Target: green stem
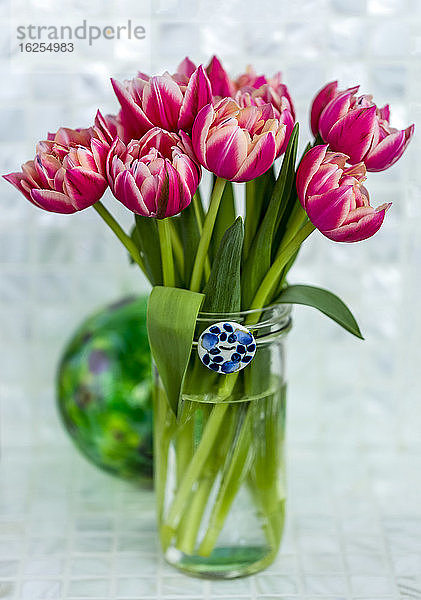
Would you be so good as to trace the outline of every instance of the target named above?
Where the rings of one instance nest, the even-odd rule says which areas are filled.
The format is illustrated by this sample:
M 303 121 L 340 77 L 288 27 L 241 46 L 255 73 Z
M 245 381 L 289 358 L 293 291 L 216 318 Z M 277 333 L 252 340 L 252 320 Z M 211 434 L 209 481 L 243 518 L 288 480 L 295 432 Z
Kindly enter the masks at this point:
M 250 423 L 250 419 L 251 413 L 250 406 L 240 406 L 237 411 L 238 426 L 240 427 L 237 438 L 233 443 L 231 450 L 227 458 L 227 469 L 224 474 L 215 504 L 213 508 L 208 527 L 204 537 L 200 545 L 198 553 L 202 557 L 210 556 L 220 533 L 224 525 L 227 516 L 233 502 L 247 472 L 252 457 L 253 449 L 253 442 L 251 438 Z M 243 420 L 239 418 L 244 411 Z
M 202 232 L 203 224 L 203 217 L 202 219 L 203 211 L 203 206 L 201 202 L 200 195 L 199 197 L 198 192 L 197 190 L 193 197 L 192 202 L 195 216 L 198 227 L 200 233 Z
M 184 272 L 184 253 L 183 246 L 180 239 L 173 221 L 169 221 L 171 237 L 172 246 L 176 263 L 178 268 L 179 273 L 182 275 Z
M 197 537 L 203 515 L 213 486 L 216 473 L 211 471 L 198 481 L 198 486 L 191 502 L 188 506 L 178 529 L 177 548 L 186 554 L 192 555 L 196 546 Z
M 236 412 L 231 405 L 224 418 L 223 426 L 220 429 L 213 451 L 209 456 L 199 479 L 191 501 L 185 508 L 184 514 L 177 531 L 177 548 L 187 554 L 193 554 L 196 547 L 200 526 L 209 500 L 209 496 L 215 483 L 219 471 L 226 460 L 226 457 L 232 445 L 232 441 L 236 428 L 236 422 L 233 418 Z
M 182 512 L 189 497 L 193 486 L 201 473 L 205 463 L 213 447 L 221 426 L 229 404 L 228 402 L 224 402 L 215 405 L 205 427 L 201 440 L 179 486 L 166 520 L 162 526 L 161 533 L 161 537 L 165 551 L 176 531 Z
M 172 414 L 168 419 L 168 402 L 164 390 L 158 384 L 154 388 L 154 450 L 154 486 L 157 499 L 158 515 L 159 522 L 162 521 L 164 513 L 166 482 L 168 475 L 168 459 L 171 440 L 174 434 L 173 428 L 175 425 L 175 419 Z
M 134 261 L 141 269 L 146 276 L 145 265 L 134 242 L 124 231 L 105 206 L 99 201 L 92 206 L 125 247 Z
M 174 260 L 171 239 L 170 225 L 167 218 L 162 219 L 157 219 L 159 237 L 161 253 L 163 276 L 163 280 L 164 286 L 174 287 L 175 285 Z
M 218 177 L 216 180 L 210 201 L 209 208 L 204 221 L 202 233 L 199 243 L 193 269 L 190 285 L 190 289 L 196 292 L 200 291 L 204 265 L 207 254 L 219 207 L 226 182 L 226 180 Z
M 277 257 L 267 273 L 254 298 L 251 305 L 251 309 L 262 309 L 271 299 L 271 295 L 276 286 L 283 269 L 290 259 L 309 235 L 314 231 L 315 227 L 310 221 L 301 228 L 291 241 L 280 253 Z M 252 321 L 248 320 L 248 322 L 255 322 L 259 315 L 252 315 Z
M 193 198 L 193 206 L 197 225 L 200 236 L 202 235 L 203 227 L 203 207 L 200 195 L 200 192 L 198 188 Z M 206 255 L 204 267 L 205 276 L 206 280 L 210 277 L 210 262 L 209 257 L 210 256 Z
M 195 212 L 197 209 L 199 218 L 201 225 L 203 222 L 205 217 L 202 199 L 200 190 L 200 186 L 199 186 L 196 191 L 193 198 Z
M 256 182 L 252 180 L 246 183 L 246 212 L 244 228 L 243 258 L 244 262 L 246 260 L 255 234 L 258 221 L 257 216 L 257 208 L 255 200 L 255 190 Z
M 277 252 L 276 259 L 280 254 L 293 239 L 297 233 L 305 223 L 308 219 L 306 214 L 301 205 L 297 202 L 297 203 L 293 210 L 291 215 L 288 221 L 286 226 L 286 230 L 281 243 L 279 247 Z

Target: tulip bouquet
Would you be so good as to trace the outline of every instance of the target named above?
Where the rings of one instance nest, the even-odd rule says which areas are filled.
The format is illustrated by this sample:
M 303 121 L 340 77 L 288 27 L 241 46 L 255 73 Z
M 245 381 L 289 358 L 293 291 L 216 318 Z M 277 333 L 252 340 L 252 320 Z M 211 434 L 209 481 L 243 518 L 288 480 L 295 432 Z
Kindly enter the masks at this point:
M 413 125 L 402 131 L 389 126 L 389 107 L 378 108 L 369 95 L 358 95 L 358 86 L 341 91 L 336 82 L 327 84 L 316 96 L 311 107 L 311 126 L 315 138 L 297 161 L 298 132 L 293 103 L 280 74 L 269 78 L 251 69 L 233 80 L 215 56 L 205 68 L 185 58 L 175 73 L 151 77 L 140 72 L 131 81 L 111 81 L 121 109 L 115 116 L 98 113 L 88 129 L 60 129 L 37 145 L 35 159 L 24 164 L 21 171 L 4 176 L 34 205 L 51 212 L 72 213 L 92 206 L 116 235 L 153 286 L 148 307 L 148 333 L 157 373 L 155 409 L 155 472 L 161 543 L 169 561 L 197 574 L 232 576 L 260 569 L 274 558 L 281 538 L 285 495 L 278 476 L 282 465 L 280 417 L 284 414 L 284 381 L 273 372 L 269 344 L 261 335 L 276 307 L 297 303 L 314 306 L 358 337 L 362 337 L 353 315 L 340 299 L 329 291 L 305 285 L 288 285 L 288 274 L 304 241 L 315 229 L 335 242 L 359 242 L 378 232 L 390 204 L 372 207 L 365 184 L 367 172 L 386 170 L 401 157 L 413 134 Z M 240 540 L 235 552 L 226 537 L 228 524 L 246 488 L 264 535 L 262 549 L 248 558 Z M 133 230 L 125 232 L 100 200 L 107 189 L 134 214 Z M 245 201 L 239 217 L 235 197 L 239 183 L 245 186 Z M 199 183 L 204 170 L 210 173 L 210 196 L 207 200 Z M 282 313 L 289 323 L 289 311 Z

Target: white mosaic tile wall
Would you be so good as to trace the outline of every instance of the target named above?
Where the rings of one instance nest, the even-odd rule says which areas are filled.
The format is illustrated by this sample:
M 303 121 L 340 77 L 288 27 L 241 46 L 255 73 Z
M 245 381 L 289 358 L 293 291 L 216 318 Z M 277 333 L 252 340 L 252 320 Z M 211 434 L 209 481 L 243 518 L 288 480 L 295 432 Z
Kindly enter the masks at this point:
M 421 598 L 420 496 L 421 394 L 419 379 L 421 320 L 421 234 L 421 138 L 418 131 L 405 157 L 388 172 L 370 175 L 368 185 L 374 204 L 394 202 L 380 233 L 367 243 L 340 246 L 315 234 L 301 255 L 293 279 L 329 287 L 348 302 L 360 322 L 366 341 L 356 341 L 310 309 L 296 309 L 289 353 L 289 436 L 293 458 L 292 493 L 295 498 L 284 555 L 274 571 L 231 587 L 191 582 L 191 598 L 321 598 Z M 128 266 L 124 252 L 91 210 L 69 217 L 44 213 L 29 205 L 10 185 L 0 181 L 0 387 L 4 493 L 0 505 L 5 525 L 0 563 L 0 598 L 186 598 L 184 582 L 154 561 L 151 530 L 145 527 L 135 546 L 150 547 L 147 554 L 131 548 L 125 517 L 136 518 L 138 495 L 99 474 L 76 457 L 58 423 L 54 405 L 53 380 L 58 354 L 76 325 L 88 312 L 122 295 L 148 288 L 139 273 Z M 150 7 L 144 0 L 100 1 L 0 0 L 0 173 L 8 172 L 33 155 L 34 142 L 62 124 L 74 127 L 88 125 L 99 105 L 107 112 L 117 109 L 107 77 L 129 77 L 139 69 L 152 72 L 173 69 L 186 54 L 199 63 L 216 51 L 234 74 L 250 62 L 267 74 L 281 69 L 295 101 L 304 139 L 308 133 L 307 112 L 312 95 L 328 80 L 338 78 L 342 87 L 357 83 L 380 104 L 390 102 L 395 126 L 421 123 L 421 0 L 229 0 L 155 0 Z M 63 68 L 50 73 L 39 62 L 29 65 L 22 56 L 10 56 L 12 25 L 50 18 L 55 14 L 57 22 L 123 23 L 129 19 L 146 25 L 148 43 L 140 48 L 134 42 L 93 44 L 63 61 Z M 62 481 L 62 493 L 72 484 L 66 505 L 56 488 L 41 489 L 50 473 Z M 307 500 L 309 480 L 316 486 L 314 505 L 299 506 Z M 111 507 L 95 496 L 96 484 L 103 494 L 111 493 Z M 128 226 L 128 214 L 110 200 L 109 204 Z M 100 523 L 89 521 L 90 501 L 102 519 Z M 336 486 L 329 501 L 324 490 L 334 475 Z M 147 576 L 136 584 L 137 560 Z M 67 467 L 77 478 L 69 484 L 65 476 Z M 36 446 L 33 464 L 26 460 Z M 52 498 L 47 512 L 45 494 Z M 330 467 L 317 471 L 324 460 Z M 37 546 L 42 531 L 44 547 Z M 62 526 L 66 547 L 60 540 Z
M 146 1 L 128 0 L 117 4 L 68 0 L 59 4 L 49 1 L 1 0 L 1 84 L 0 172 L 8 172 L 32 155 L 35 141 L 60 125 L 86 126 L 99 106 L 109 111 L 116 108 L 108 76 L 128 77 L 140 69 L 155 72 L 173 68 L 186 53 L 199 63 L 216 51 L 235 74 L 250 62 L 267 74 L 282 69 L 297 107 L 304 138 L 308 135 L 307 112 L 312 95 L 325 82 L 337 77 L 343 87 L 358 82 L 381 103 L 390 102 L 395 126 L 403 127 L 421 116 L 421 2 L 417 0 L 307 0 L 296 2 L 249 1 L 211 2 L 187 0 L 156 1 L 151 8 Z M 417 444 L 420 440 L 421 420 L 418 379 L 419 344 L 421 314 L 417 307 L 420 294 L 421 221 L 420 138 L 417 134 L 403 160 L 387 172 L 370 176 L 368 185 L 375 203 L 394 202 L 381 232 L 369 242 L 353 245 L 336 245 L 316 234 L 301 255 L 293 279 L 328 286 L 346 299 L 359 319 L 367 339 L 364 343 L 354 340 L 309 309 L 296 309 L 296 328 L 290 337 L 291 424 L 295 438 L 304 441 L 332 439 L 342 442 Z M 126 264 L 126 255 L 90 209 L 72 217 L 43 213 L 25 202 L 10 185 L 1 180 L 0 257 L 0 372 L 4 444 L 57 443 L 61 436 L 56 428 L 51 387 L 57 355 L 74 326 L 93 308 L 130 291 L 146 288 L 141 276 Z M 10 39 L 16 37 L 11 23 L 47 22 L 55 14 L 57 23 L 124 23 L 128 20 L 146 25 L 147 37 L 142 63 L 135 40 L 120 45 L 106 40 L 81 49 L 50 74 L 39 57 L 36 69 L 27 64 L 25 56 L 10 58 Z M 111 202 L 127 223 L 127 212 Z

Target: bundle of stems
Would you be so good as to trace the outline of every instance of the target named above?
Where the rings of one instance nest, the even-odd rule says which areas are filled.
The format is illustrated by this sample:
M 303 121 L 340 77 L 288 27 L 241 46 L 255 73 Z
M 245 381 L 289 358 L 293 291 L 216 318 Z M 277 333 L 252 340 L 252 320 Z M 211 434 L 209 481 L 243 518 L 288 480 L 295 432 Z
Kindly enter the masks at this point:
M 269 551 L 268 560 L 276 553 L 282 531 L 285 495 L 278 476 L 283 470 L 282 446 L 285 409 L 285 383 L 271 372 L 269 350 L 259 343 L 255 359 L 244 371 L 225 376 L 206 369 L 192 348 L 204 327 L 196 320 L 200 310 L 204 314 L 234 315 L 245 310 L 244 325 L 253 330 L 270 304 L 296 302 L 315 306 L 358 335 L 359 330 L 352 316 L 340 300 L 328 292 L 305 286 L 288 286 L 287 276 L 304 241 L 315 229 L 299 202 L 295 185 L 298 129 L 295 125 L 277 177 L 274 166 L 258 178 L 246 183 L 245 218 L 237 217 L 233 183 L 214 176 L 209 203 L 206 210 L 198 188 L 190 205 L 177 216 L 154 220 L 137 215 L 131 235 L 126 235 L 99 202 L 94 207 L 117 235 L 154 287 L 149 301 L 148 324 L 152 352 L 160 379 L 156 387 L 155 410 L 155 471 L 161 540 L 164 551 L 171 546 L 186 554 L 207 557 L 213 552 L 239 491 L 246 485 L 262 521 Z M 168 495 L 168 483 L 173 467 L 176 473 L 172 491 Z

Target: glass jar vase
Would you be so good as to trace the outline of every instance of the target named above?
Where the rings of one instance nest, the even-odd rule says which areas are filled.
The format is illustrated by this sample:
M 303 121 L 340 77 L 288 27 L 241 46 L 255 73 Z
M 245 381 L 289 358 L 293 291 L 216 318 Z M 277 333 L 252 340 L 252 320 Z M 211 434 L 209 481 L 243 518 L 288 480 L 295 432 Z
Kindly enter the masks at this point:
M 210 578 L 234 578 L 260 571 L 273 561 L 278 551 L 283 531 L 286 498 L 284 448 L 286 396 L 284 345 L 286 334 L 291 327 L 290 306 L 275 305 L 262 310 L 225 314 L 199 313 L 193 348 L 184 380 L 177 416 L 171 409 L 155 368 L 154 413 L 154 460 L 159 534 L 165 558 L 170 564 L 191 575 Z M 255 338 L 255 356 L 242 370 L 229 374 L 214 372 L 199 360 L 197 349 L 199 337 L 204 330 L 222 322 L 245 325 Z

